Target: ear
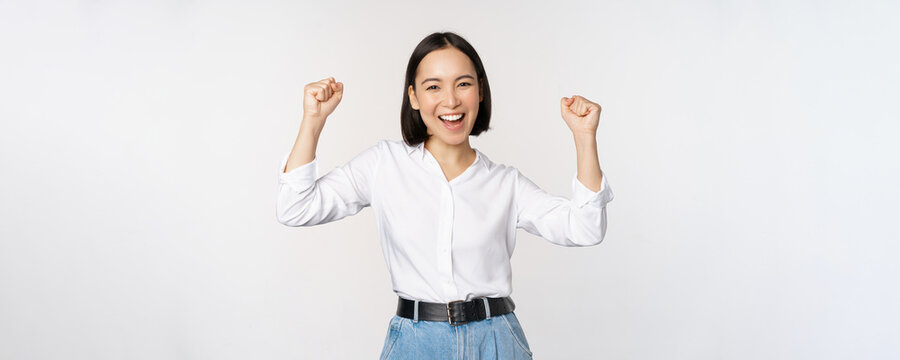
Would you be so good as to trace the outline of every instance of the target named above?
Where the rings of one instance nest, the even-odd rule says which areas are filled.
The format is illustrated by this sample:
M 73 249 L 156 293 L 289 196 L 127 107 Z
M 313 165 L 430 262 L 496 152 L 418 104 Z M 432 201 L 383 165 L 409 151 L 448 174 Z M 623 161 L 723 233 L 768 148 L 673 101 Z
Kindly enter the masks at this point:
M 479 102 L 483 102 L 484 98 L 484 93 L 483 88 L 484 90 L 483 83 L 483 79 L 479 79 L 479 96 L 480 98 Z
M 416 98 L 414 88 L 413 90 L 413 85 L 408 86 L 408 96 L 410 101 L 411 107 L 415 110 L 419 110 L 419 104 Z

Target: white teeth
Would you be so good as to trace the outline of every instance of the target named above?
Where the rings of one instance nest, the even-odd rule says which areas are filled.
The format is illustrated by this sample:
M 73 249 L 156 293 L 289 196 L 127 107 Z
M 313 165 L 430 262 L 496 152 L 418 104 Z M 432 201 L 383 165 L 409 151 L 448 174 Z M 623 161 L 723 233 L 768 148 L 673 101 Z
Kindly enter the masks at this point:
M 460 120 L 463 116 L 463 114 L 459 114 L 457 115 L 443 116 L 439 116 L 440 119 L 448 121 L 453 121 Z

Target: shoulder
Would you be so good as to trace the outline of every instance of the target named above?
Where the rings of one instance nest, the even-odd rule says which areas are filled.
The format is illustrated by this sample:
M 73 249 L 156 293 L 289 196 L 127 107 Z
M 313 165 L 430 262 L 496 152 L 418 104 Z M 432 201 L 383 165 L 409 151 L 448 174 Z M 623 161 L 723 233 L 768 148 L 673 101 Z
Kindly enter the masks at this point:
M 402 141 L 398 142 L 393 140 L 379 139 L 376 143 L 365 148 L 362 152 L 373 153 L 379 153 L 379 154 L 392 151 L 395 151 L 402 148 L 404 145 Z
M 512 186 L 518 192 L 524 189 L 532 189 L 537 187 L 532 180 L 523 173 L 516 167 L 511 165 L 493 162 L 489 158 L 479 151 L 479 155 L 491 178 L 504 184 Z
M 387 153 L 389 147 L 386 140 L 379 140 L 374 144 L 366 147 L 357 153 L 349 163 L 355 166 L 369 163 L 373 164 L 380 163 L 381 159 L 383 159 Z
M 479 150 L 475 149 L 479 156 L 479 160 L 484 168 L 488 171 L 493 175 L 518 175 L 518 169 L 513 166 L 501 163 L 494 162 L 485 154 Z
M 414 148 L 407 145 L 404 141 L 400 140 L 396 140 L 380 139 L 373 147 L 383 154 L 389 156 L 398 157 L 396 156 L 407 154 L 414 149 Z
M 411 147 L 401 140 L 397 140 L 379 139 L 376 143 L 365 150 L 364 152 L 371 154 L 380 159 L 392 159 L 396 160 L 401 159 L 408 158 L 410 154 L 420 149 L 418 147 Z
M 394 151 L 399 150 L 403 150 L 408 148 L 404 141 L 396 140 L 380 139 L 375 146 L 377 146 L 385 150 L 392 150 Z

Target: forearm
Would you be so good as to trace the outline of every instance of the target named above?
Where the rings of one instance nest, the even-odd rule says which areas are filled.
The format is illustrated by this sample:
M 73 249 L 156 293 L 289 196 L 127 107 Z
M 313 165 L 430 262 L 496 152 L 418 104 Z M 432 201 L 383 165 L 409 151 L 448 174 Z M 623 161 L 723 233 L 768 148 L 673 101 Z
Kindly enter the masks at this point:
M 596 192 L 600 190 L 602 181 L 602 174 L 599 163 L 597 148 L 596 134 L 583 134 L 579 133 L 574 135 L 577 159 L 577 177 L 579 181 L 592 191 Z
M 309 163 L 315 159 L 318 140 L 322 130 L 321 128 L 315 125 L 324 121 L 314 121 L 304 118 L 301 124 L 300 130 L 285 167 L 286 168 L 282 170 L 286 173 L 296 168 Z

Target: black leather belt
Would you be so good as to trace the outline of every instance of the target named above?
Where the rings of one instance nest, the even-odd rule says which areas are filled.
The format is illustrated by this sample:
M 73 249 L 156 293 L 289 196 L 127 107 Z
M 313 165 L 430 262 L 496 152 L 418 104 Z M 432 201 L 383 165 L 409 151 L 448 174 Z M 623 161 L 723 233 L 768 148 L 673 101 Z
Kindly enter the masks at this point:
M 484 320 L 488 317 L 483 298 L 477 298 L 467 302 L 459 300 L 448 303 L 432 303 L 420 301 L 418 305 L 418 319 L 426 321 L 447 321 L 451 325 L 460 325 L 468 322 Z M 502 298 L 486 298 L 491 316 L 496 316 L 513 312 L 515 305 L 510 297 Z M 399 298 L 397 311 L 397 315 L 406 318 L 413 319 L 415 314 L 415 301 L 402 298 Z

